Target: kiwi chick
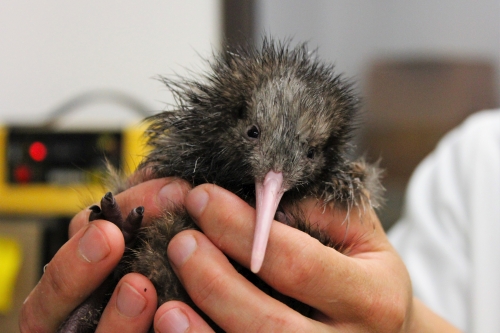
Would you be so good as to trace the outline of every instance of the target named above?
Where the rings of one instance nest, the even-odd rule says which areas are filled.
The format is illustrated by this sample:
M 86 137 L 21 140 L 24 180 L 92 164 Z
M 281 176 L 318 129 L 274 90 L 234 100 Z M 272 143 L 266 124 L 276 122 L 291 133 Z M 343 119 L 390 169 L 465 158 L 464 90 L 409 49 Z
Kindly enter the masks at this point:
M 335 73 L 333 67 L 317 60 L 315 52 L 309 52 L 305 43 L 295 47 L 266 38 L 261 47 L 242 47 L 236 52 L 222 52 L 209 62 L 210 70 L 197 78 L 161 78 L 178 100 L 175 110 L 162 112 L 150 118 L 151 124 L 147 132 L 151 149 L 139 167 L 138 174 L 143 175 L 125 183 L 118 191 L 150 178 L 178 177 L 188 181 L 194 186 L 204 183 L 214 183 L 236 194 L 257 209 L 257 217 L 252 256 L 251 271 L 235 263 L 236 269 L 261 289 L 305 315 L 309 315 L 310 307 L 275 292 L 256 276 L 263 261 L 270 227 L 273 218 L 309 233 L 326 245 L 339 248 L 341 244 L 337 244 L 309 226 L 308 222 L 294 206 L 294 202 L 305 197 L 315 197 L 322 205 L 330 205 L 342 210 L 348 210 L 355 206 L 377 206 L 381 189 L 378 169 L 361 160 L 351 161 L 347 158 L 359 102 L 347 80 Z M 60 328 L 59 332 L 93 332 L 109 296 L 120 277 L 129 272 L 138 272 L 151 279 L 157 291 L 159 305 L 171 300 L 182 300 L 197 309 L 176 277 L 166 257 L 166 249 L 170 240 L 181 230 L 198 228 L 183 208 L 168 212 L 147 227 L 139 228 L 143 210 L 137 208 L 124 222 L 112 196 L 109 192 L 101 201 L 101 207 L 93 206 L 91 219 L 105 218 L 122 227 L 128 248 L 121 262 L 107 282 L 76 310 Z M 217 325 L 204 316 L 216 331 L 222 331 Z

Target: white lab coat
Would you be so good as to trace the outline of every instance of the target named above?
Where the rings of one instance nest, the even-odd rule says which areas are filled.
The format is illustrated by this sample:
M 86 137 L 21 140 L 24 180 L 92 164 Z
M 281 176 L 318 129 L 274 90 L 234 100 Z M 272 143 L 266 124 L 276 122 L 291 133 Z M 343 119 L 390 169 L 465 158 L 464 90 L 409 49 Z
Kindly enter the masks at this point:
M 433 153 L 422 162 L 413 175 L 406 194 L 406 206 L 402 218 L 389 232 L 390 239 L 406 263 L 411 276 L 415 295 L 436 312 L 466 332 L 500 333 L 500 109 L 480 112 L 471 116 L 460 126 L 452 131 L 443 138 Z

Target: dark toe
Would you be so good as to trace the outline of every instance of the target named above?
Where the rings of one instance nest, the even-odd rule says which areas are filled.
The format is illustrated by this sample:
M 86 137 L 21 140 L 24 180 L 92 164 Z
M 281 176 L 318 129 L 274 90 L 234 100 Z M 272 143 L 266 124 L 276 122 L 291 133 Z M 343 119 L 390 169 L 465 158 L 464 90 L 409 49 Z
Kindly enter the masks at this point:
M 94 206 L 89 207 L 90 212 L 91 211 L 89 215 L 89 222 L 100 219 L 103 219 L 102 211 L 100 207 L 96 205 L 92 205 Z
M 88 208 L 91 210 L 89 217 L 90 222 L 98 219 L 102 219 L 110 221 L 119 227 L 123 234 L 126 245 L 130 245 L 135 240 L 138 230 L 141 226 L 144 213 L 144 207 L 142 206 L 137 207 L 131 211 L 124 221 L 122 215 L 121 210 L 112 193 L 108 191 L 101 200 L 101 207 L 94 205 Z
M 123 220 L 121 211 L 112 193 L 108 191 L 101 200 L 101 207 L 103 219 L 107 220 L 113 223 L 118 226 L 123 231 Z
M 131 211 L 123 223 L 123 227 L 122 231 L 124 236 L 125 241 L 127 245 L 134 241 L 138 230 L 141 226 L 143 218 L 144 212 L 144 206 L 139 206 Z

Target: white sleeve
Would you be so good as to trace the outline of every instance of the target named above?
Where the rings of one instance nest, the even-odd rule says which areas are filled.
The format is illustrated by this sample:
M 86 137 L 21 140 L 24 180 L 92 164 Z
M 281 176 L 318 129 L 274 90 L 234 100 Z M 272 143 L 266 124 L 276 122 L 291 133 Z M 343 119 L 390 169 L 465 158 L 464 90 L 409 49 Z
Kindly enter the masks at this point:
M 463 330 L 470 332 L 500 332 L 500 110 L 480 112 L 468 118 L 462 125 L 445 136 L 432 154 L 427 157 L 415 171 L 407 190 L 406 205 L 402 218 L 389 232 L 390 239 L 406 263 L 411 276 L 415 295 L 436 312 Z

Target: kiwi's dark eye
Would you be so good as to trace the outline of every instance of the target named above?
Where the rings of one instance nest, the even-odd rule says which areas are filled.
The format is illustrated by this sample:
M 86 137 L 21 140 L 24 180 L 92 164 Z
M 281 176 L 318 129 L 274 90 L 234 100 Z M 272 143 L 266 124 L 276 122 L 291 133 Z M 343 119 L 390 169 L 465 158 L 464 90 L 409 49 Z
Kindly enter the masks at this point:
M 315 149 L 314 147 L 310 147 L 308 150 L 307 154 L 307 158 L 312 159 L 314 158 L 315 154 Z
M 258 139 L 260 134 L 259 128 L 255 125 L 251 125 L 247 130 L 247 134 L 246 132 L 248 138 L 253 139 Z

